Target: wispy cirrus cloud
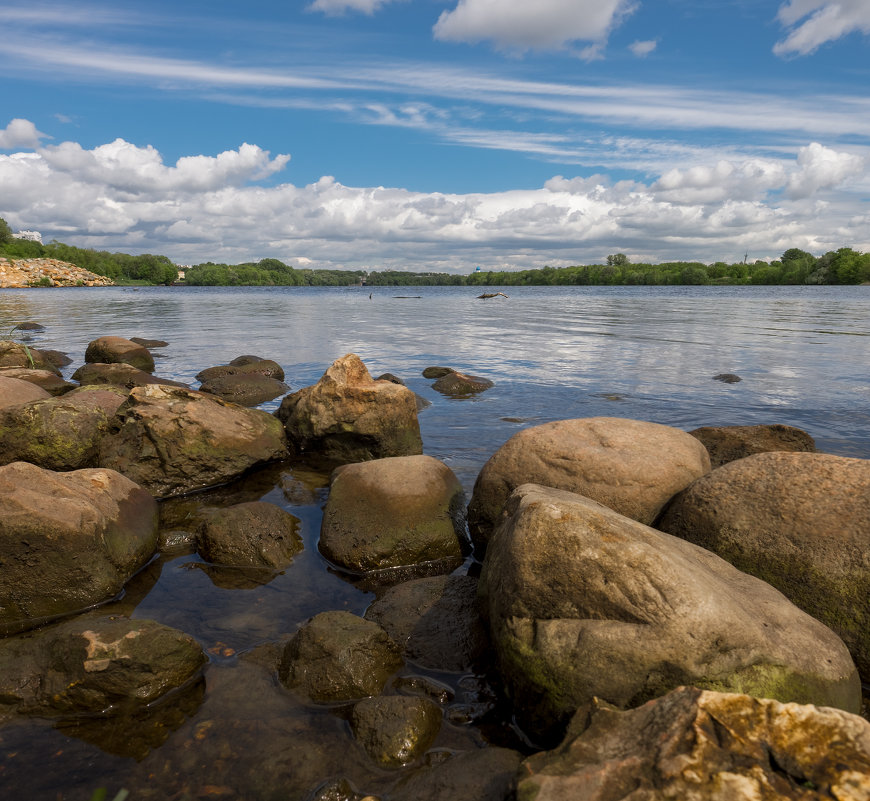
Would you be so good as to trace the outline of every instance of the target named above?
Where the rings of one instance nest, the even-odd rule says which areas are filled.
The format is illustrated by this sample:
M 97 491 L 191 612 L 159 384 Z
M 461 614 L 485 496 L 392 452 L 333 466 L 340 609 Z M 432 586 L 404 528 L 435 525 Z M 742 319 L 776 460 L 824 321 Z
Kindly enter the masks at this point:
M 813 54 L 820 46 L 856 31 L 870 34 L 870 3 L 864 0 L 789 0 L 781 6 L 777 15 L 778 20 L 790 30 L 786 38 L 776 43 L 773 52 L 780 56 Z

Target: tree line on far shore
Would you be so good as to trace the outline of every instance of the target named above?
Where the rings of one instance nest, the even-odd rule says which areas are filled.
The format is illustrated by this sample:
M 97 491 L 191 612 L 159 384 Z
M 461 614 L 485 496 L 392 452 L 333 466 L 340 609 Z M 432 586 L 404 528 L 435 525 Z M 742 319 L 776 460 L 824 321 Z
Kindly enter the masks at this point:
M 557 285 L 734 285 L 857 284 L 870 282 L 870 254 L 843 247 L 817 257 L 796 247 L 786 250 L 778 260 L 733 263 L 717 262 L 710 264 L 699 262 L 632 263 L 624 253 L 610 254 L 604 264 L 508 271 L 477 270 L 469 275 L 428 272 L 345 270 L 295 268 L 273 258 L 233 265 L 208 262 L 187 268 L 183 282 L 190 286 L 346 286 L 364 284 L 368 286 L 411 286 L 434 285 L 479 286 Z M 80 248 L 55 241 L 46 244 L 15 238 L 5 221 L 0 217 L 0 256 L 16 259 L 33 258 L 54 258 L 111 278 L 117 283 L 164 284 L 178 283 L 178 268 L 165 256 L 146 254 L 137 255 Z

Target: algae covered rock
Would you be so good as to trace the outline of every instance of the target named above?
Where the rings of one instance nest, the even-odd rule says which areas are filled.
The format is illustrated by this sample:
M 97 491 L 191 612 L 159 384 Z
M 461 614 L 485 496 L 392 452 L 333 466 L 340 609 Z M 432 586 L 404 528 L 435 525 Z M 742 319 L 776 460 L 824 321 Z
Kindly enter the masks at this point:
M 855 667 L 844 644 L 831 630 L 796 607 L 777 590 L 702 548 L 629 519 L 580 495 L 533 485 L 523 485 L 511 496 L 508 519 L 490 541 L 480 580 L 480 589 L 499 666 L 521 723 L 532 736 L 552 736 L 577 707 L 595 697 L 621 707 L 634 705 L 684 684 L 792 701 L 838 707 L 856 713 L 860 708 L 860 685 Z
M 158 509 L 153 497 L 131 481 L 110 469 L 86 469 L 58 474 L 21 461 L 0 467 L 0 631 L 16 631 L 39 624 L 43 619 L 78 611 L 116 596 L 129 578 L 145 564 L 157 548 Z
M 206 658 L 199 645 L 189 635 L 153 621 L 111 617 L 86 616 L 29 633 L 0 640 L 0 707 L 21 714 L 51 715 L 113 712 L 117 714 L 128 709 L 148 705 L 192 679 L 205 664 Z
M 221 375 L 202 381 L 200 391 L 218 396 L 222 399 L 248 407 L 252 407 L 271 400 L 284 394 L 289 390 L 288 386 L 281 381 L 266 375 L 253 374 L 239 374 Z
M 461 397 L 478 394 L 494 386 L 493 382 L 486 378 L 470 375 L 456 371 L 451 371 L 445 375 L 438 378 L 432 385 L 433 389 L 443 394 L 456 397 Z
M 709 456 L 703 445 L 684 431 L 663 425 L 623 418 L 596 417 L 553 422 L 525 429 L 512 436 L 485 464 L 476 481 L 468 511 L 469 527 L 476 546 L 484 546 L 493 529 L 500 521 L 510 493 L 520 484 L 533 483 L 578 493 L 597 501 L 626 516 L 650 525 L 670 498 L 710 470 Z
M 402 664 L 400 649 L 379 625 L 342 610 L 319 613 L 300 628 L 285 647 L 279 667 L 279 678 L 286 687 L 299 690 L 316 702 L 331 702 L 352 700 L 379 694 L 388 679 Z
M 31 348 L 21 343 L 0 338 L 0 367 L 16 367 L 51 371 L 59 375 L 60 371 L 54 363 L 43 355 L 38 349 Z
M 663 530 L 715 552 L 742 570 L 765 580 L 785 594 L 792 602 L 836 631 L 851 651 L 863 679 L 870 680 L 870 461 L 816 453 L 769 452 L 754 455 L 724 465 L 693 484 L 676 497 L 658 524 Z
M 825 798 L 852 801 L 870 798 L 870 724 L 863 718 L 835 709 L 760 699 L 745 695 L 706 691 L 691 687 L 681 687 L 660 698 L 628 711 L 615 710 L 599 703 L 578 712 L 563 743 L 557 749 L 532 755 L 523 762 L 516 796 L 524 801 L 561 801 L 581 798 L 585 801 L 620 801 L 629 797 L 646 800 L 727 801 L 734 799 L 786 799 L 809 801 Z
M 0 463 L 6 464 L 15 461 L 26 461 L 51 470 L 71 470 L 99 465 L 99 443 L 109 430 L 109 424 L 126 397 L 125 391 L 102 388 L 79 388 L 58 397 L 51 397 L 0 411 Z
M 421 757 L 433 742 L 441 726 L 442 711 L 436 704 L 426 699 L 401 696 L 381 696 L 361 700 L 355 704 L 350 723 L 355 738 L 375 762 L 384 767 L 401 767 Z
M 405 456 L 423 453 L 414 393 L 406 387 L 386 381 L 375 381 L 357 354 L 348 354 L 331 364 L 317 384 L 299 390 L 284 398 L 276 414 L 284 424 L 292 448 L 299 453 L 310 452 L 348 462 L 395 456 Z
M 177 387 L 150 385 L 133 389 L 127 400 L 119 409 L 106 436 L 102 439 L 99 457 L 101 465 L 115 469 L 145 487 L 157 497 L 168 497 L 223 483 L 242 474 L 254 466 L 285 457 L 287 453 L 283 427 L 273 416 L 259 410 L 245 409 L 205 394 Z
M 207 507 L 198 513 L 202 523 L 198 538 L 198 550 L 205 560 L 221 565 L 283 568 L 289 565 L 303 546 L 298 530 L 300 520 L 274 504 L 255 500 L 223 508 Z
M 86 363 L 125 363 L 149 373 L 154 371 L 155 367 L 153 358 L 147 348 L 133 341 L 118 336 L 104 336 L 90 342 L 86 348 L 85 359 Z
M 330 561 L 352 572 L 363 572 L 444 559 L 462 558 L 464 538 L 464 496 L 462 486 L 448 466 L 426 454 L 380 459 L 341 466 L 334 473 L 322 522 L 319 549 Z

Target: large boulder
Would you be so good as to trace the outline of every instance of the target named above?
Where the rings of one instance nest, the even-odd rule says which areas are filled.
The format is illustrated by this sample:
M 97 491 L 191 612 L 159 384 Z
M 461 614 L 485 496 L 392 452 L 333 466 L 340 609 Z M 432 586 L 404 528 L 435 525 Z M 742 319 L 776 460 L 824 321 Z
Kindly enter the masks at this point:
M 870 797 L 870 724 L 863 718 L 835 709 L 780 702 L 741 695 L 682 687 L 630 711 L 620 711 L 598 704 L 578 712 L 565 739 L 558 749 L 529 756 L 520 767 L 517 797 L 526 801 L 563 801 L 568 798 L 589 801 L 621 801 L 628 798 L 649 801 L 731 801 L 735 799 L 773 799 L 861 801 Z
M 229 507 L 206 507 L 200 511 L 201 526 L 198 537 L 198 550 L 203 558 L 213 563 L 222 565 L 264 567 L 282 569 L 291 563 L 295 554 L 302 550 L 303 544 L 298 532 L 299 520 L 275 504 L 258 501 L 237 504 Z
M 110 385 L 123 387 L 128 389 L 151 384 L 158 384 L 188 388 L 186 384 L 157 376 L 126 363 L 91 363 L 79 367 L 72 375 L 73 380 L 77 381 L 82 385 Z
M 792 602 L 830 627 L 845 640 L 865 681 L 870 681 L 870 461 L 815 453 L 761 453 L 724 465 L 690 486 L 674 500 L 657 525 L 663 530 L 713 551 L 742 570 L 763 579 L 783 592 Z
M 243 408 L 195 391 L 158 385 L 133 388 L 127 400 L 118 410 L 108 434 L 102 439 L 99 458 L 101 465 L 118 471 L 145 487 L 157 497 L 172 496 L 223 483 L 260 464 L 287 456 L 286 443 L 281 423 L 263 411 Z
M 310 451 L 347 462 L 395 456 L 404 456 L 422 453 L 422 441 L 417 417 L 415 395 L 410 389 L 387 381 L 374 381 L 359 356 L 348 354 L 331 364 L 317 384 L 299 390 L 284 398 L 275 415 L 284 423 L 291 446 L 298 452 Z
M 286 393 L 290 388 L 281 381 L 266 375 L 254 373 L 250 374 L 238 374 L 222 375 L 203 381 L 200 387 L 200 391 L 218 396 L 224 400 L 236 403 L 243 406 L 250 407 L 269 401 Z
M 206 662 L 206 657 L 193 637 L 153 621 L 128 619 L 121 617 L 92 617 L 86 616 L 36 631 L 0 640 L 0 708 L 20 714 L 55 715 L 121 713 L 150 704 L 194 678 Z
M 379 694 L 390 676 L 403 664 L 400 649 L 379 625 L 342 610 L 319 613 L 300 628 L 285 646 L 279 667 L 279 678 L 286 687 L 298 690 L 316 702 L 332 702 L 353 700 Z
M 427 699 L 393 695 L 362 699 L 356 703 L 353 709 L 350 722 L 355 739 L 360 743 L 368 755 L 380 766 L 392 768 L 401 767 L 421 757 L 433 742 L 441 726 L 442 715 L 439 707 Z
M 194 377 L 201 382 L 211 382 L 219 378 L 225 378 L 229 376 L 259 376 L 273 379 L 279 382 L 284 382 L 285 374 L 283 368 L 275 361 L 254 356 L 241 356 L 233 360 L 230 364 L 211 367 L 201 371 Z
M 442 462 L 425 454 L 381 459 L 341 466 L 334 473 L 322 521 L 319 549 L 330 561 L 352 572 L 362 572 L 462 557 L 464 535 L 464 495 L 462 486 L 451 470 Z
M 595 696 L 621 707 L 635 705 L 684 684 L 798 702 L 834 706 L 855 712 L 860 709 L 860 681 L 845 645 L 830 629 L 797 608 L 771 586 L 740 571 L 707 550 L 624 517 L 591 500 L 573 493 L 527 484 L 515 490 L 508 508 L 509 516 L 490 541 L 479 584 L 501 672 L 521 722 L 533 736 L 551 736 L 575 709 Z
M 451 575 L 428 577 L 404 582 L 389 589 L 369 606 L 365 614 L 366 619 L 373 620 L 383 627 L 394 641 L 402 645 L 406 659 L 427 669 L 456 672 L 469 671 L 490 652 L 487 632 L 480 616 L 477 600 L 477 580 L 470 576 Z
M 155 367 L 153 358 L 147 348 L 133 341 L 118 336 L 103 336 L 89 343 L 85 353 L 85 362 L 90 363 L 126 363 L 146 372 L 153 372 Z
M 153 498 L 130 480 L 111 470 L 86 469 L 65 473 L 55 473 L 24 462 L 17 462 L 0 468 L 0 631 L 16 631 L 38 624 L 41 620 L 81 610 L 112 598 L 121 590 L 125 583 L 155 552 L 157 544 L 158 508 Z
M 0 411 L 0 463 L 5 464 L 16 461 L 26 461 L 53 470 L 71 470 L 98 465 L 99 442 L 109 429 L 109 423 L 127 396 L 125 391 L 102 388 L 80 388 L 59 397 L 51 397 Z
M 53 396 L 61 395 L 75 388 L 76 384 L 66 381 L 53 370 L 15 367 L 0 368 L 0 376 L 19 379 L 29 382 L 43 389 Z
M 776 451 L 797 452 L 816 452 L 815 440 L 806 432 L 796 427 L 779 424 L 746 426 L 719 426 L 703 427 L 687 432 L 704 443 L 710 455 L 711 465 L 714 469 L 726 463 L 757 453 Z
M 9 377 L 4 374 L 0 374 L 0 409 L 23 404 L 37 400 L 41 400 L 51 397 L 50 393 L 33 383 L 19 378 Z
M 469 529 L 476 546 L 484 547 L 490 534 L 502 519 L 504 507 L 512 491 L 521 484 L 533 483 L 578 493 L 597 501 L 626 516 L 651 525 L 667 501 L 694 480 L 710 471 L 709 455 L 703 445 L 684 431 L 663 425 L 623 418 L 597 417 L 553 422 L 525 429 L 512 436 L 485 464 L 476 481 L 468 511 Z

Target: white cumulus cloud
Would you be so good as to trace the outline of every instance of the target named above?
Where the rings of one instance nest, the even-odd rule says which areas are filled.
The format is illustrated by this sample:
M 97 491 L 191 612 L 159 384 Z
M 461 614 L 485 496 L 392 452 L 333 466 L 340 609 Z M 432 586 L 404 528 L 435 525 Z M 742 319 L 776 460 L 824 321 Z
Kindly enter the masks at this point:
M 855 31 L 870 33 L 870 1 L 862 0 L 790 0 L 780 7 L 777 17 L 782 24 L 790 29 L 786 38 L 776 43 L 773 50 L 778 55 L 807 55 L 812 53 L 822 45 Z
M 460 0 L 455 10 L 442 12 L 434 28 L 435 37 L 440 40 L 465 42 L 492 41 L 497 47 L 510 50 L 547 49 L 561 49 L 574 42 L 591 42 L 598 46 L 606 40 L 610 32 L 635 6 L 631 0 L 538 0 L 532 3 L 527 0 Z
M 394 0 L 316 0 L 307 7 L 312 11 L 320 11 L 330 15 L 336 15 L 345 13 L 347 11 L 357 11 L 370 15 L 385 5 Z
M 644 40 L 642 41 L 636 41 L 629 45 L 629 49 L 636 57 L 645 57 L 654 51 L 657 46 L 657 40 Z
M 0 149 L 27 148 L 34 148 L 38 146 L 41 138 L 46 138 L 45 134 L 39 132 L 34 124 L 28 120 L 17 118 L 11 120 L 5 129 L 0 130 Z

